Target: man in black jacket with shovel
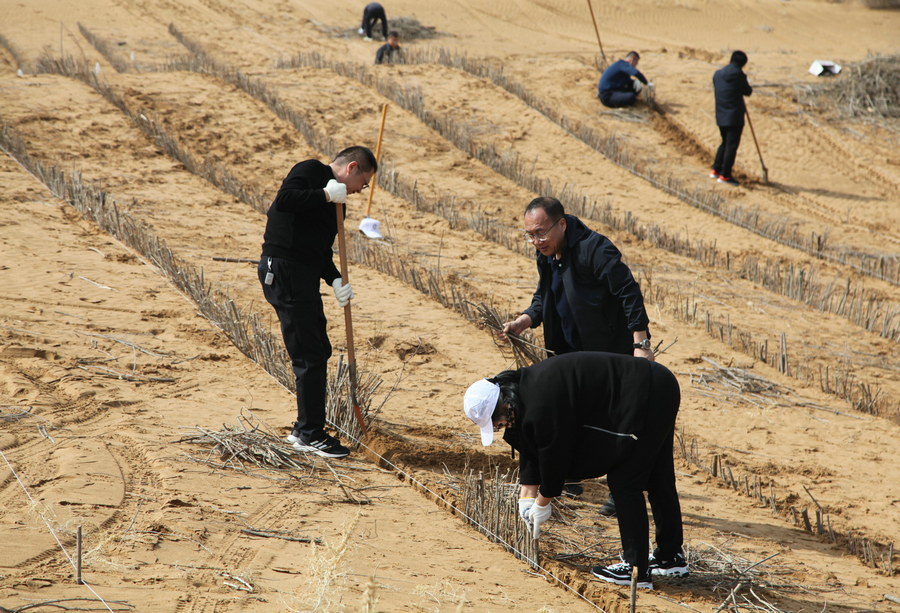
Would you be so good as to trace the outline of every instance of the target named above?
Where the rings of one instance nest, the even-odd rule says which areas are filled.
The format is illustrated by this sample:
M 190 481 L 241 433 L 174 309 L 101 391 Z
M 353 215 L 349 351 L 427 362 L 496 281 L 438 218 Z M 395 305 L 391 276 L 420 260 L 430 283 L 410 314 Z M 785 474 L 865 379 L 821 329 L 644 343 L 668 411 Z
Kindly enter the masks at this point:
M 735 51 L 732 55 L 729 65 L 715 72 L 713 78 L 715 96 L 716 118 L 722 141 L 718 148 L 710 175 L 720 183 L 738 186 L 739 182 L 731 176 L 744 125 L 744 117 L 746 109 L 743 97 L 752 95 L 752 89 L 743 70 L 749 58 L 743 51 Z
M 328 338 L 320 286 L 322 280 L 331 285 L 340 306 L 345 307 L 353 296 L 351 285 L 344 283 L 332 259 L 332 248 L 338 229 L 335 203 L 342 204 L 346 215 L 346 196 L 366 189 L 377 168 L 376 157 L 367 147 L 344 148 L 329 166 L 316 160 L 308 160 L 295 165 L 283 182 L 267 214 L 267 222 L 258 273 L 266 299 L 275 309 L 280 322 L 284 341 L 296 379 L 297 419 L 287 440 L 298 450 L 329 458 L 346 457 L 350 452 L 338 439 L 325 433 L 326 411 L 327 362 L 333 350 Z

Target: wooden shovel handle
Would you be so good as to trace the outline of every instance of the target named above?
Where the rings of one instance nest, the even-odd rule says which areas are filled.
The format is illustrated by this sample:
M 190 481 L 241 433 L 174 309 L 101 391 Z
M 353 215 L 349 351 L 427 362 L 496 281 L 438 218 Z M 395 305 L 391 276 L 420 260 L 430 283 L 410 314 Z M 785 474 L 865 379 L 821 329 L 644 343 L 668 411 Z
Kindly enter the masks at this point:
M 380 161 L 380 156 L 383 133 L 388 105 L 385 102 L 383 105 L 382 114 L 378 138 L 375 153 L 376 161 Z M 366 216 L 369 218 L 375 189 L 376 185 L 375 176 L 374 173 L 370 185 L 366 212 Z

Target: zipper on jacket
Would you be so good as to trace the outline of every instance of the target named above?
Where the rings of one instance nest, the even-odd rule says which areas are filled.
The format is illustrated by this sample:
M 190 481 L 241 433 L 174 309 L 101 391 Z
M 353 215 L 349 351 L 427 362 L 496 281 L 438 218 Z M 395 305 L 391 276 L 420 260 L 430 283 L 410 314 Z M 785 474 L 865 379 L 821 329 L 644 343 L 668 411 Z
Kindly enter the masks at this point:
M 635 440 L 639 440 L 637 436 L 633 434 L 621 433 L 611 431 L 601 428 L 588 425 L 584 425 L 585 428 L 589 428 L 593 429 L 610 434 L 623 437 L 630 437 Z

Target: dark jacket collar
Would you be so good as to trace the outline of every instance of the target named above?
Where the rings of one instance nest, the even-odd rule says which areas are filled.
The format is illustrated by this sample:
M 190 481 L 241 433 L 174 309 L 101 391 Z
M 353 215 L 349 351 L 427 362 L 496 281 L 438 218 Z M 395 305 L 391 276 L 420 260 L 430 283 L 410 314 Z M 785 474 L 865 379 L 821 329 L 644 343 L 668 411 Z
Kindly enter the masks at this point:
M 592 232 L 580 219 L 572 215 L 566 214 L 564 216 L 566 221 L 565 242 L 561 258 L 563 261 L 567 256 L 567 252 L 571 249 Z M 550 264 L 554 256 L 545 256 L 539 252 L 537 252 L 539 262 L 543 264 Z

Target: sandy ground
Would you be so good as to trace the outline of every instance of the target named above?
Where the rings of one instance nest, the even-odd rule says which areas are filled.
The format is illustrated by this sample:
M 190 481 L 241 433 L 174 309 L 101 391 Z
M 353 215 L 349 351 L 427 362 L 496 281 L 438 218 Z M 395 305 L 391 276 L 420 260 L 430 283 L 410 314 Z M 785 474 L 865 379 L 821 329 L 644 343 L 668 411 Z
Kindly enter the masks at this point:
M 781 611 L 898 611 L 893 544 L 900 532 L 900 382 L 895 335 L 859 325 L 859 313 L 825 313 L 740 272 L 753 259 L 799 270 L 824 286 L 865 288 L 880 319 L 900 302 L 897 286 L 769 239 L 683 202 L 612 162 L 557 124 L 558 115 L 614 137 L 648 170 L 721 195 L 730 203 L 855 253 L 893 259 L 900 243 L 900 157 L 897 124 L 845 119 L 837 110 L 803 105 L 796 89 L 816 82 L 805 70 L 814 58 L 853 62 L 871 53 L 898 53 L 899 12 L 869 10 L 857 2 L 764 1 L 594 2 L 607 58 L 637 49 L 663 112 L 603 110 L 596 99 L 598 48 L 584 2 L 393 2 L 387 16 L 411 16 L 441 32 L 435 39 L 401 42 L 409 48 L 442 47 L 494 62 L 554 114 L 550 118 L 489 80 L 441 65 L 370 66 L 377 44 L 353 35 L 363 6 L 348 2 L 157 1 L 0 2 L 0 119 L 25 140 L 30 155 L 98 186 L 245 313 L 257 312 L 277 337 L 277 322 L 262 297 L 254 264 L 212 258 L 258 258 L 264 214 L 187 170 L 95 89 L 76 79 L 33 72 L 41 53 L 84 60 L 131 110 L 158 123 L 197 159 L 223 164 L 235 180 L 271 198 L 291 164 L 327 154 L 261 101 L 216 76 L 158 69 L 167 59 L 190 54 L 168 31 L 170 22 L 222 64 L 258 78 L 321 139 L 375 147 L 382 103 L 389 102 L 383 160 L 430 201 L 446 198 L 463 218 L 473 212 L 514 232 L 524 205 L 538 193 L 477 159 L 479 146 L 517 157 L 536 176 L 637 221 L 617 229 L 588 219 L 619 246 L 647 294 L 654 338 L 672 347 L 658 359 L 678 374 L 684 396 L 678 425 L 685 452 L 675 450 L 688 550 L 697 562 L 692 579 L 663 581 L 638 598 L 638 610 L 715 612 L 746 567 L 771 556 L 754 591 Z M 602 480 L 564 502 L 544 538 L 544 578 L 449 512 L 435 497 L 456 500 L 453 484 L 463 470 L 510 464 L 501 444 L 483 451 L 460 406 L 467 384 L 510 365 L 488 333 L 400 279 L 360 263 L 351 263 L 355 343 L 361 368 L 384 379 L 379 400 L 394 387 L 369 434 L 348 461 L 299 457 L 303 472 L 236 471 L 204 462 L 209 449 L 180 440 L 202 428 L 215 431 L 245 416 L 286 435 L 295 399 L 242 352 L 150 263 L 79 215 L 6 153 L 0 159 L 0 451 L 0 611 L 62 598 L 102 598 L 118 611 L 360 610 L 373 575 L 379 611 L 616 611 L 627 611 L 628 593 L 590 578 L 588 567 L 617 560 L 616 523 L 595 513 L 607 493 Z M 454 289 L 513 314 L 527 306 L 537 278 L 531 257 L 378 188 L 371 214 L 382 221 L 386 241 L 361 245 L 413 266 L 439 270 Z M 751 111 L 771 181 L 764 185 L 753 141 L 747 131 L 737 159 L 741 189 L 711 185 L 706 175 L 717 143 L 710 78 L 736 47 L 750 55 Z M 762 376 L 780 391 L 768 398 L 702 385 L 711 361 Z M 646 227 L 730 254 L 731 267 L 674 253 L 634 234 Z M 325 68 L 275 68 L 276 62 L 310 51 L 354 67 L 363 80 Z M 784 337 L 792 376 L 740 350 L 739 334 L 775 354 Z M 432 125 L 385 97 L 385 86 L 420 92 L 424 113 L 446 121 Z M 342 313 L 323 287 L 334 353 L 346 348 Z M 879 400 L 875 416 L 829 392 L 844 387 Z M 78 25 L 107 42 L 129 70 L 121 73 L 85 38 Z M 76 585 L 71 560 L 78 525 L 84 532 L 84 586 Z M 806 509 L 814 527 L 821 508 L 825 534 L 808 533 L 795 520 Z M 353 196 L 347 224 L 352 232 L 364 214 L 365 198 Z M 728 572 L 701 563 L 715 554 L 734 561 Z M 710 475 L 714 455 L 738 483 Z M 580 544 L 572 539 L 572 523 L 598 538 Z M 313 544 L 248 534 L 245 530 L 317 541 Z M 777 506 L 748 495 L 755 483 Z

